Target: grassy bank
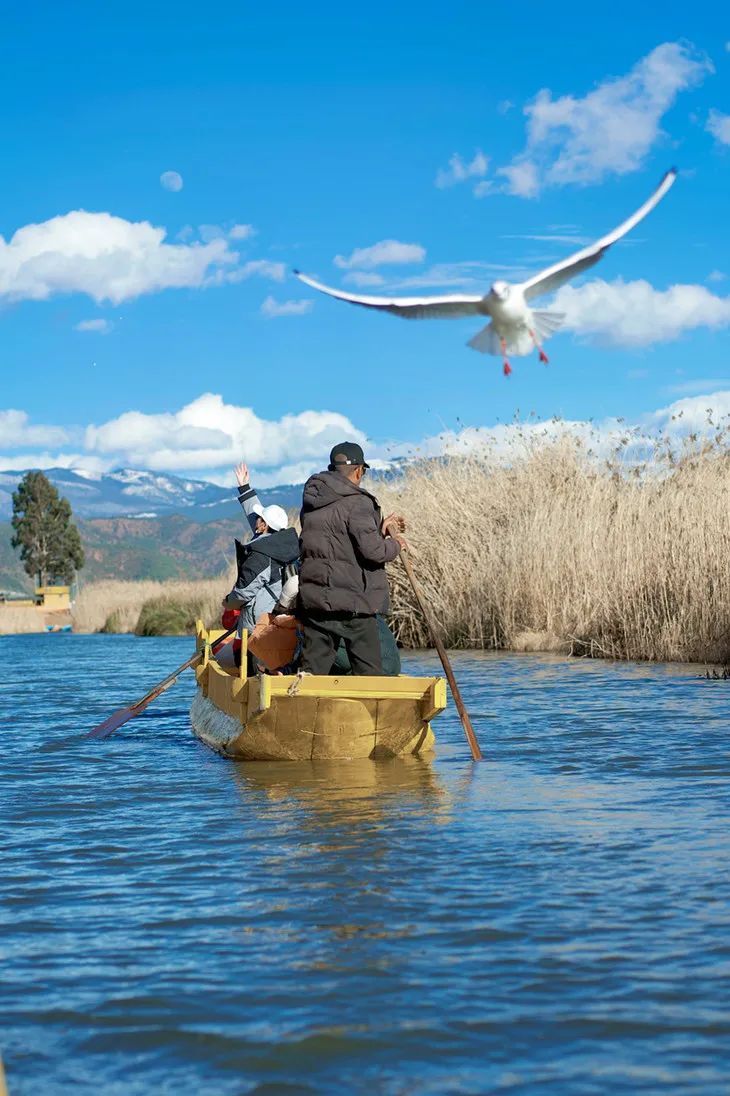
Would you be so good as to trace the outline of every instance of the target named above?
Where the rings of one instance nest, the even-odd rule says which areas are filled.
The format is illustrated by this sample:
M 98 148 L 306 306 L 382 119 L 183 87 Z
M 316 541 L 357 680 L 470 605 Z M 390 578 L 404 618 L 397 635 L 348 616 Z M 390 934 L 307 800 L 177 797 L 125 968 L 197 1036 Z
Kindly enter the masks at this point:
M 712 445 L 691 444 L 679 457 L 661 445 L 646 464 L 627 462 L 623 440 L 613 455 L 599 462 L 588 449 L 571 440 L 552 446 L 526 444 L 505 465 L 487 455 L 416 465 L 397 485 L 378 489 L 385 508 L 403 510 L 409 520 L 409 537 L 415 549 L 413 563 L 445 640 L 450 647 L 525 650 L 548 650 L 619 658 L 727 663 L 730 659 L 730 461 L 725 438 L 718 435 Z M 149 629 L 184 631 L 197 614 L 211 624 L 219 619 L 221 597 L 231 587 L 230 576 L 199 582 L 143 583 L 109 582 L 86 587 L 75 608 L 75 629 L 133 631 L 147 620 Z M 400 564 L 391 567 L 393 626 L 405 647 L 428 646 L 429 637 Z

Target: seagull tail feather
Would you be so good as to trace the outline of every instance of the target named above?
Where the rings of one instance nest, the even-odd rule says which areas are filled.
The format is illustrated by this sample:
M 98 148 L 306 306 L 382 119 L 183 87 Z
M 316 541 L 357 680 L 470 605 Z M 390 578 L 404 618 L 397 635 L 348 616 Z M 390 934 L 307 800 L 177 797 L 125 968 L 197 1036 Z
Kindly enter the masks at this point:
M 545 340 L 555 333 L 562 325 L 565 319 L 565 313 L 552 312 L 541 310 L 533 310 L 532 317 L 535 332 L 541 341 Z
M 502 354 L 500 339 L 490 322 L 481 330 L 468 341 L 466 345 L 480 353 L 498 356 Z

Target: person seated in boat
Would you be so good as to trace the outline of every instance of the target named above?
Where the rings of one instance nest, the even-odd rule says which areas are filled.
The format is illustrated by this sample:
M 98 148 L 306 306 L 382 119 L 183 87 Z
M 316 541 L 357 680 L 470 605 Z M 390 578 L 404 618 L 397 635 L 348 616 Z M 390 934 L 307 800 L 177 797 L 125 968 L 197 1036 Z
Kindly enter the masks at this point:
M 299 581 L 299 613 L 303 626 L 302 671 L 314 674 L 330 674 L 341 640 L 344 644 L 353 675 L 383 675 L 383 664 L 377 618 L 386 615 L 389 609 L 389 595 L 385 564 L 395 559 L 406 544 L 402 536 L 405 526 L 403 518 L 393 513 L 384 519 L 375 496 L 360 486 L 369 467 L 359 444 L 344 441 L 332 449 L 328 469 L 310 477 L 304 487 L 301 517 L 301 559 Z
M 279 600 L 283 585 L 291 572 L 297 570 L 299 557 L 299 541 L 296 531 L 289 526 L 286 510 L 276 505 L 263 507 L 248 480 L 248 468 L 244 463 L 236 467 L 236 474 L 239 485 L 239 500 L 252 528 L 253 536 L 245 545 L 236 539 L 237 575 L 235 584 L 223 603 L 224 610 L 239 610 L 238 633 L 239 638 L 244 629 L 252 632 L 258 619 L 265 613 L 271 612 Z

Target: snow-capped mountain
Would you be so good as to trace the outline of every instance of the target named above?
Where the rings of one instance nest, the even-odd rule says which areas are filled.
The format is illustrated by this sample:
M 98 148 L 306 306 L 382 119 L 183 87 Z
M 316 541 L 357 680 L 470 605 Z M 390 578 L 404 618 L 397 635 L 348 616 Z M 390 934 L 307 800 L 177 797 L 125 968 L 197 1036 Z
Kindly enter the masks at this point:
M 55 467 L 44 471 L 62 496 L 70 502 L 74 515 L 81 518 L 120 517 L 124 516 L 151 517 L 180 512 L 193 520 L 206 522 L 227 516 L 237 516 L 236 486 L 228 488 L 201 481 L 160 473 L 131 469 L 120 469 L 94 477 L 86 473 Z M 12 494 L 27 471 L 0 471 L 0 521 L 9 519 L 12 512 Z M 284 485 L 262 491 L 265 504 L 277 503 L 288 509 L 298 508 L 301 503 L 302 485 Z

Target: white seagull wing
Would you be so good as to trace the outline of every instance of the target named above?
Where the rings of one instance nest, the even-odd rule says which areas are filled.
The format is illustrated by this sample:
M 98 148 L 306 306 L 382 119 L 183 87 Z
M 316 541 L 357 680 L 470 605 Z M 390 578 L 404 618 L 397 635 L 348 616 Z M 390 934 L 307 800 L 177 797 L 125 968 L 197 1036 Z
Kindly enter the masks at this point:
M 374 296 L 363 296 L 350 293 L 324 285 L 294 269 L 294 274 L 304 283 L 321 292 L 347 302 L 400 316 L 407 319 L 454 318 L 480 314 L 479 306 L 483 300 L 483 295 L 453 295 L 393 298 Z
M 661 200 L 673 184 L 677 176 L 677 172 L 674 168 L 666 172 L 657 188 L 646 202 L 622 224 L 594 243 L 546 269 L 521 285 L 526 301 L 557 289 L 573 277 L 597 263 L 610 246 L 625 235 L 649 213 Z

